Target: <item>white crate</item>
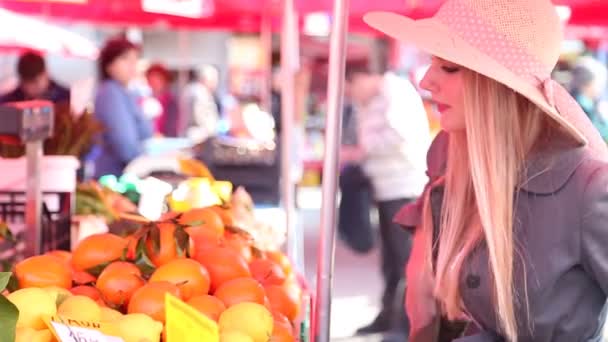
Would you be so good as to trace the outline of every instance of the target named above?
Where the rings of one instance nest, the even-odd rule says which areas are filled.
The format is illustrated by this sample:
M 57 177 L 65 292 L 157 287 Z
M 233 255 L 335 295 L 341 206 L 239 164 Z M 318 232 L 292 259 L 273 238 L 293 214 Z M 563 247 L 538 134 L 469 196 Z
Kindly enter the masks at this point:
M 41 163 L 41 190 L 44 192 L 67 192 L 71 193 L 76 190 L 77 180 L 77 171 L 80 165 L 79 160 L 72 156 L 44 156 Z M 0 158 L 0 191 L 12 191 L 16 192 L 21 191 L 25 192 L 26 186 L 26 158 L 6 159 Z

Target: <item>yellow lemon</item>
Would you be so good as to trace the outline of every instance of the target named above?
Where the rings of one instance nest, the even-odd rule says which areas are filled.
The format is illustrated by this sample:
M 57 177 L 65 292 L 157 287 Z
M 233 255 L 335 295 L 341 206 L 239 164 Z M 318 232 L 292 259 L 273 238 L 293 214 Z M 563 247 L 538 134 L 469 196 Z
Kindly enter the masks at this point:
M 68 298 L 58 307 L 57 312 L 58 315 L 65 318 L 70 318 L 84 321 L 95 322 L 99 322 L 101 319 L 101 310 L 97 303 L 89 297 L 83 296 L 73 296 Z
M 252 338 L 245 334 L 241 332 L 235 331 L 228 331 L 230 332 L 225 332 L 221 333 L 220 338 L 220 342 L 255 342 Z
M 113 322 L 116 331 L 125 342 L 159 342 L 160 340 L 163 327 L 162 323 L 156 321 L 149 316 L 144 314 L 136 313 L 122 316 L 121 318 Z
M 15 342 L 52 342 L 54 338 L 52 334 L 49 329 L 41 330 L 36 330 L 31 328 L 21 327 L 16 329 L 16 337 Z
M 244 302 L 232 306 L 224 311 L 221 315 L 219 321 L 219 325 L 221 333 L 235 331 L 243 333 L 252 338 L 254 342 L 265 342 L 269 340 L 273 330 L 273 316 L 265 306 L 255 303 Z
M 101 310 L 101 317 L 100 321 L 103 322 L 112 322 L 117 320 L 120 319 L 123 315 L 119 312 L 115 310 L 106 307 L 102 307 Z
M 57 311 L 56 306 L 55 299 L 42 289 L 38 288 L 24 288 L 16 291 L 8 295 L 7 299 L 13 303 L 19 310 L 19 316 L 17 324 L 17 328 L 31 328 L 37 330 L 43 330 L 47 328 L 43 320 L 44 316 L 51 316 L 55 315 Z
M 57 306 L 61 305 L 65 299 L 74 295 L 68 290 L 63 288 L 62 288 L 54 286 L 52 287 L 47 287 L 42 289 L 54 299 Z

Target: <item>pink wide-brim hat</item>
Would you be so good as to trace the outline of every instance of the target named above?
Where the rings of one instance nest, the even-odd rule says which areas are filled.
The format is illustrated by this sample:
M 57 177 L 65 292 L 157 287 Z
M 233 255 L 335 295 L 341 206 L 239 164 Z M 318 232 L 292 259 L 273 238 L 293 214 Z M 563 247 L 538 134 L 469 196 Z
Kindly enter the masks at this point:
M 556 10 L 550 0 L 447 0 L 433 18 L 415 20 L 398 14 L 387 12 L 372 12 L 365 15 L 364 20 L 370 26 L 400 41 L 413 44 L 425 52 L 462 66 L 498 81 L 524 96 L 537 105 L 560 125 L 581 144 L 589 143 L 594 150 L 605 151 L 605 144 L 585 113 L 565 89 L 551 78 L 551 73 L 559 58 L 562 39 L 562 26 Z

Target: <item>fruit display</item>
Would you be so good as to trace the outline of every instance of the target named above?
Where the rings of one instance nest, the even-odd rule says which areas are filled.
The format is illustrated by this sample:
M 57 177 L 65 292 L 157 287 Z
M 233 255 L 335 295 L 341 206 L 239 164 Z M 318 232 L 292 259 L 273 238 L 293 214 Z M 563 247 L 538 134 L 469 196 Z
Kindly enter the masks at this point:
M 0 296 L 0 317 L 3 313 L 2 299 L 18 308 L 19 314 L 14 327 L 15 341 L 55 341 L 56 335 L 49 329 L 48 316 L 66 321 L 94 322 L 104 334 L 121 338 L 124 342 L 159 341 L 166 339 L 166 298 L 168 294 L 181 300 L 216 324 L 219 329 L 219 342 L 241 341 L 268 342 L 296 341 L 297 327 L 302 318 L 303 288 L 287 257 L 282 252 L 261 250 L 255 247 L 250 232 L 234 227 L 238 220 L 233 209 L 225 205 L 194 209 L 181 213 L 168 213 L 156 222 L 141 220 L 139 229 L 124 236 L 108 233 L 92 235 L 81 241 L 71 252 L 55 251 L 25 259 L 13 266 L 9 291 Z
M 108 224 L 117 219 L 121 213 L 127 213 L 134 212 L 138 209 L 132 202 L 118 193 L 94 181 L 78 184 L 76 192 L 76 204 L 75 213 L 82 216 L 93 215 L 103 217 Z

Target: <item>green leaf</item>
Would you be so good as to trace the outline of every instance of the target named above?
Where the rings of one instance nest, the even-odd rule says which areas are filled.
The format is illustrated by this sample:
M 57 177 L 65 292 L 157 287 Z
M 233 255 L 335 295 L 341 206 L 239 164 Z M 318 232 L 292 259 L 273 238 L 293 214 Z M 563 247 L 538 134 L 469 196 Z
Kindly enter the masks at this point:
M 200 226 L 205 224 L 207 222 L 203 220 L 195 220 L 197 221 L 192 221 L 187 223 L 188 226 Z
M 16 326 L 19 315 L 19 312 L 16 306 L 12 303 L 5 297 L 0 295 L 0 341 L 14 341 L 16 336 Z
M 160 228 L 156 226 L 154 226 L 150 228 L 148 238 L 152 243 L 152 249 L 154 253 L 159 253 L 160 251 L 160 245 L 161 243 L 160 238 Z
M 7 286 L 11 277 L 12 273 L 8 272 L 0 272 L 0 292 L 4 290 Z
M 98 277 L 107 266 L 111 263 L 119 260 L 113 260 L 115 261 L 106 262 L 98 265 L 94 267 L 90 268 L 84 271 L 96 277 Z
M 155 266 L 148 256 L 145 246 L 145 240 L 141 238 L 138 242 L 136 250 L 136 254 L 135 265 L 139 268 L 143 275 L 146 279 L 150 277 L 152 273 L 156 270 Z
M 10 277 L 9 281 L 6 288 L 9 292 L 13 292 L 19 289 L 19 284 L 18 280 L 14 274 L 13 273 Z
M 174 237 L 179 257 L 184 256 L 190 257 L 189 256 L 189 252 L 190 238 L 189 234 L 185 231 L 185 229 L 181 227 L 177 227 L 174 233 Z

